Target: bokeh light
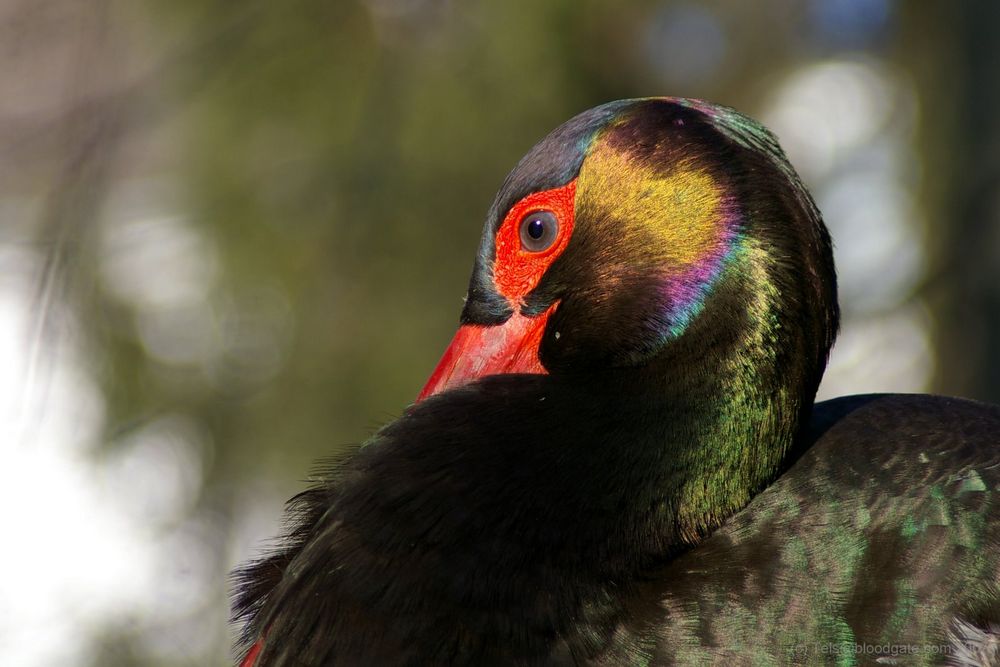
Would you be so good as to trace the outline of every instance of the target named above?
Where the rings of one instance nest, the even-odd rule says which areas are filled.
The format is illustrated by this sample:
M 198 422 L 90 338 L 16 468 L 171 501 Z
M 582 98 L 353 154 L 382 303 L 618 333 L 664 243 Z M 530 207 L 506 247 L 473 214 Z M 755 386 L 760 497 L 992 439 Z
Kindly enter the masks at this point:
M 922 171 L 914 142 L 919 111 L 916 96 L 908 79 L 880 60 L 853 54 L 839 59 L 827 59 L 799 66 L 780 80 L 763 111 L 763 120 L 778 136 L 789 157 L 809 185 L 833 237 L 843 317 L 842 330 L 818 396 L 824 398 L 869 391 L 924 392 L 928 389 L 934 371 L 930 326 L 923 301 L 917 292 L 928 266 L 925 222 L 913 194 L 919 188 Z

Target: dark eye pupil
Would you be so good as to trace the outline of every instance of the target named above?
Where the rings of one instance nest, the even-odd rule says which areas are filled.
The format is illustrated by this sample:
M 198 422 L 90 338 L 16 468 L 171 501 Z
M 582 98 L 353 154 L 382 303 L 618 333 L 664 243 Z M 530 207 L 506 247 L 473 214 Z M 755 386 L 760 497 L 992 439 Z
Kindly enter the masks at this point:
M 544 233 L 544 222 L 541 220 L 536 218 L 529 222 L 526 229 L 527 233 L 531 238 L 536 240 L 541 239 Z

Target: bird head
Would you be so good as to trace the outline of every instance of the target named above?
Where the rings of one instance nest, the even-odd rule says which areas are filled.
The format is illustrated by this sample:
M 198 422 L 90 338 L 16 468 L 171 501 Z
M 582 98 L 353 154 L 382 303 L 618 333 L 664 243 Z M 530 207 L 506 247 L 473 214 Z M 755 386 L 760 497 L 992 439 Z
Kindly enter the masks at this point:
M 735 374 L 741 382 L 763 382 L 761 375 L 775 379 L 770 388 L 813 397 L 837 329 L 838 315 L 831 243 L 816 207 L 771 134 L 756 122 L 730 109 L 687 99 L 650 98 L 614 102 L 586 111 L 559 127 L 528 152 L 506 179 L 489 211 L 458 332 L 419 398 L 501 373 L 598 374 L 615 370 L 650 369 L 663 375 L 665 366 L 681 364 L 696 374 Z

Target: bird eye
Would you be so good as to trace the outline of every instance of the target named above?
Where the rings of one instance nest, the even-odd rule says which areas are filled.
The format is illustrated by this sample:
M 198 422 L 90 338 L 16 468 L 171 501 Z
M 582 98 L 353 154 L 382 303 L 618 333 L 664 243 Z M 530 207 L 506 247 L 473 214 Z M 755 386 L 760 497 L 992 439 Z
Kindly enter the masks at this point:
M 523 250 L 530 252 L 540 252 L 549 248 L 555 242 L 558 232 L 558 221 L 555 215 L 549 211 L 537 211 L 529 214 L 523 218 L 520 224 L 520 238 Z

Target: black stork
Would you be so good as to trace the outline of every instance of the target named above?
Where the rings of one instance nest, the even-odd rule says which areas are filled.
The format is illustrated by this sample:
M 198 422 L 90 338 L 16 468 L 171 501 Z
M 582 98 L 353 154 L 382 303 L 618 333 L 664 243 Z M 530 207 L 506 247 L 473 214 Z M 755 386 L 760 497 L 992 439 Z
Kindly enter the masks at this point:
M 238 572 L 234 616 L 245 623 L 242 665 L 469 665 L 936 664 L 990 664 L 1000 643 L 1000 408 L 964 400 L 922 395 L 851 396 L 814 405 L 814 396 L 839 324 L 831 239 L 809 194 L 767 129 L 731 109 L 687 99 L 657 98 L 611 102 L 574 117 L 537 144 L 507 177 L 489 211 L 457 335 L 416 403 L 290 502 L 284 545 Z

